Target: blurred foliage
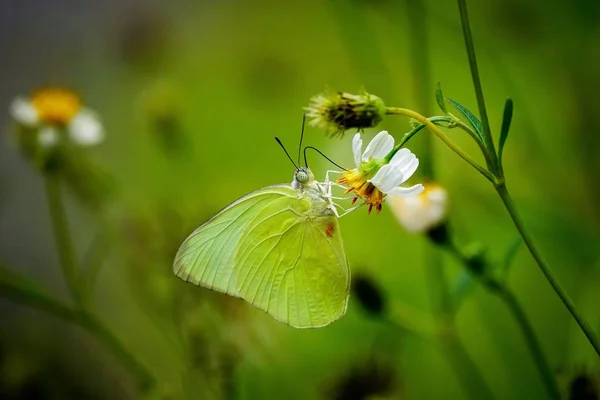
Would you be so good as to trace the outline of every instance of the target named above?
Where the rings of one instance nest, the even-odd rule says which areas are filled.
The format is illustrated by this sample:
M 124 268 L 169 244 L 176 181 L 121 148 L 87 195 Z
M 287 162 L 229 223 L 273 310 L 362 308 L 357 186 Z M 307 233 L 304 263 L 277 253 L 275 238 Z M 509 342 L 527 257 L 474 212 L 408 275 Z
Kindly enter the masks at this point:
M 292 180 L 293 169 L 272 138 L 277 135 L 293 150 L 299 137 L 301 112 L 311 97 L 327 87 L 356 93 L 362 85 L 390 105 L 416 108 L 418 85 L 411 74 L 407 9 L 412 0 L 342 0 L 295 2 L 254 1 L 196 2 L 63 2 L 31 0 L 26 2 L 9 1 L 0 12 L 2 63 L 0 95 L 5 106 L 18 94 L 48 83 L 76 87 L 89 105 L 101 115 L 109 137 L 80 171 L 111 176 L 107 187 L 73 177 L 84 186 L 71 192 L 68 205 L 78 255 L 100 260 L 92 295 L 108 324 L 158 380 L 152 396 L 160 399 L 467 398 L 444 352 L 430 341 L 364 313 L 353 300 L 345 317 L 325 329 L 293 330 L 241 301 L 186 284 L 172 276 L 172 259 L 180 243 L 195 228 L 228 203 L 255 188 Z M 600 332 L 598 243 L 600 236 L 599 134 L 600 2 L 589 0 L 555 2 L 490 0 L 469 4 L 492 129 L 498 135 L 506 97 L 514 99 L 514 118 L 503 158 L 514 199 L 544 253 L 596 331 Z M 84 331 L 42 314 L 3 300 L 0 339 L 0 398 L 138 398 L 132 379 L 111 354 Z M 427 316 L 433 311 L 424 265 L 429 247 L 425 239 L 404 233 L 386 208 L 381 214 L 368 216 L 362 210 L 343 218 L 341 224 L 353 275 L 370 277 L 355 284 L 376 310 L 406 305 Z M 39 177 L 10 143 L 9 119 L 5 112 L 0 150 L 0 258 L 14 270 L 39 282 L 62 299 L 65 295 Z M 545 398 L 544 389 L 516 325 L 500 301 L 477 285 L 462 302 L 455 321 L 463 343 L 498 399 Z M 459 242 L 484 242 L 497 260 L 516 237 L 513 225 L 487 182 L 435 139 L 435 165 L 452 201 L 451 224 Z M 534 326 L 554 371 L 599 368 L 597 358 L 526 252 L 518 254 L 510 271 L 510 281 Z M 426 1 L 424 15 L 430 36 L 431 78 L 444 83 L 444 92 L 474 110 L 475 104 L 455 1 Z M 328 140 L 320 130 L 308 128 L 305 139 L 342 165 L 352 165 L 351 138 Z M 598 374 L 585 379 L 567 373 L 568 399 L 598 398 Z M 397 138 L 409 130 L 408 120 L 388 118 L 367 136 L 384 127 Z M 443 258 L 451 286 L 463 278 L 461 266 L 449 256 Z M 330 167 L 316 155 L 308 161 L 318 178 Z M 452 138 L 473 155 L 478 151 L 465 135 Z M 417 155 L 423 139 L 417 136 L 411 143 Z M 434 87 L 429 88 L 431 108 L 435 105 Z M 378 300 L 377 287 L 386 295 Z M 80 205 L 90 199 L 93 208 Z

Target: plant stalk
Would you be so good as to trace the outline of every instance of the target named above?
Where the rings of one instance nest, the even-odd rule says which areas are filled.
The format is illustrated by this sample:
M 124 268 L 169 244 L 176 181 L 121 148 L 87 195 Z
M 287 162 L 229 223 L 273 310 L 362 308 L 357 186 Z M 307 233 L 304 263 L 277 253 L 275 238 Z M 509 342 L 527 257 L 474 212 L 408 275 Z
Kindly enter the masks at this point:
M 486 108 L 482 85 L 481 83 L 474 44 L 468 14 L 466 0 L 458 0 L 459 10 L 464 39 L 468 57 L 471 74 L 476 96 L 479 112 L 483 127 L 484 138 L 490 159 L 488 163 L 488 168 L 495 174 L 499 173 L 499 165 Z
M 442 351 L 466 394 L 473 400 L 486 399 L 494 399 L 494 395 L 484 378 L 482 372 L 469 354 L 457 332 L 454 317 L 455 313 L 445 274 L 441 251 L 426 242 L 426 268 L 428 273 L 430 286 L 429 290 L 437 319 L 449 332 L 438 341 L 442 346 Z M 414 89 L 416 101 L 420 109 L 425 111 L 430 108 L 427 94 L 431 88 L 429 46 L 429 37 L 425 17 L 425 8 L 422 0 L 408 0 L 407 6 L 410 43 L 413 75 L 415 76 L 415 84 Z M 435 179 L 435 169 L 432 138 L 427 134 L 423 143 L 423 157 L 421 157 L 421 173 L 424 179 L 429 181 Z M 415 128 L 401 140 L 400 147 L 423 127 L 427 126 L 430 130 L 436 121 L 448 120 L 444 117 L 432 117 L 425 122 L 419 121 L 424 125 Z
M 85 330 L 112 351 L 123 365 L 131 371 L 135 375 L 138 380 L 140 389 L 144 391 L 149 390 L 154 384 L 154 379 L 151 373 L 139 362 L 134 357 L 120 341 L 95 314 L 86 311 L 80 308 L 74 309 L 71 308 L 61 302 L 50 297 L 39 290 L 34 289 L 34 284 L 29 284 L 25 285 L 25 279 L 19 278 L 24 283 L 19 283 L 0 280 L 0 296 L 20 304 L 34 308 L 52 315 L 63 320 L 77 325 Z
M 392 115 L 403 115 L 414 119 L 426 126 L 429 130 L 437 136 L 453 151 L 460 157 L 472 166 L 491 182 L 495 184 L 497 179 L 486 169 L 474 160 L 459 147 L 440 129 L 432 122 L 422 115 L 414 111 L 408 109 L 395 107 L 388 107 L 385 114 Z
M 519 327 L 538 370 L 542 377 L 545 387 L 551 399 L 560 400 L 561 396 L 553 371 L 551 369 L 531 324 L 520 303 L 512 290 L 503 284 L 496 288 L 496 293 L 503 301 L 513 316 Z
M 53 231 L 61 267 L 71 296 L 77 305 L 81 303 L 81 295 L 79 292 L 78 284 L 77 269 L 67 214 L 65 208 L 61 190 L 60 179 L 58 175 L 49 173 L 44 176 L 46 193 Z
M 589 342 L 600 358 L 600 343 L 591 327 L 585 318 L 581 315 L 570 296 L 562 286 L 554 273 L 542 257 L 525 227 L 520 216 L 517 211 L 513 201 L 505 184 L 496 185 L 496 189 L 523 241 L 545 277 L 553 289 L 575 320 L 583 332 Z

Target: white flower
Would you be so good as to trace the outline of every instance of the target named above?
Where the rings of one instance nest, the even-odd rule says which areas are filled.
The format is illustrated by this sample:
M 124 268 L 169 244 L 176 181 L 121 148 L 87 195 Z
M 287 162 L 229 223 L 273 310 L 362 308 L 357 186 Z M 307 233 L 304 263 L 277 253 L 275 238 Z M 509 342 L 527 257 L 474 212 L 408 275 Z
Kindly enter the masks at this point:
M 443 223 L 447 215 L 448 197 L 446 190 L 442 187 L 433 183 L 426 183 L 424 191 L 417 196 L 411 197 L 404 197 L 392 195 L 388 197 L 388 202 L 392 211 L 401 225 L 408 231 L 414 233 L 418 233 L 425 232 Z
M 68 126 L 69 135 L 72 141 L 82 146 L 90 146 L 98 144 L 103 140 L 104 134 L 102 126 L 95 113 L 87 109 L 83 109 L 73 117 Z
M 94 112 L 82 106 L 77 95 L 69 91 L 58 88 L 42 89 L 35 93 L 29 98 L 18 97 L 11 103 L 11 115 L 18 124 L 28 128 L 35 129 L 38 143 L 43 147 L 51 147 L 57 145 L 61 140 L 61 134 L 66 131 L 68 140 L 79 146 L 90 146 L 100 143 L 104 137 L 102 126 L 98 118 Z
M 369 211 L 374 205 L 379 212 L 385 195 L 414 196 L 422 192 L 424 188 L 420 183 L 409 187 L 399 186 L 408 180 L 415 172 L 419 164 L 417 157 L 409 149 L 399 149 L 388 161 L 387 157 L 392 153 L 394 146 L 394 138 L 385 131 L 382 131 L 374 137 L 363 152 L 362 148 L 363 142 L 359 133 L 354 136 L 352 146 L 356 168 L 344 172 L 338 182 L 347 186 L 347 193 L 353 191 L 357 197 L 365 200 L 370 206 Z
M 28 100 L 22 97 L 19 97 L 12 101 L 11 108 L 11 114 L 14 119 L 19 123 L 25 126 L 29 127 L 33 127 L 37 125 L 39 121 L 38 113 Z

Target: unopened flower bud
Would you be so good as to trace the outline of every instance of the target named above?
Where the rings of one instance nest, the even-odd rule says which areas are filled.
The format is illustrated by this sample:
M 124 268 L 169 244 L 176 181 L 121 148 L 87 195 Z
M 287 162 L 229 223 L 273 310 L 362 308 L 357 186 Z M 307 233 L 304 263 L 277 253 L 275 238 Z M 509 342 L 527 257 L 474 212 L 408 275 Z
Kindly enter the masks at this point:
M 343 136 L 346 131 L 354 128 L 358 130 L 377 126 L 382 120 L 386 111 L 386 107 L 383 101 L 378 97 L 364 92 L 357 95 L 340 92 L 331 92 L 318 95 L 312 98 L 309 106 L 305 109 L 307 112 L 307 117 L 311 118 L 311 125 L 319 127 L 325 130 L 328 135 L 335 136 Z

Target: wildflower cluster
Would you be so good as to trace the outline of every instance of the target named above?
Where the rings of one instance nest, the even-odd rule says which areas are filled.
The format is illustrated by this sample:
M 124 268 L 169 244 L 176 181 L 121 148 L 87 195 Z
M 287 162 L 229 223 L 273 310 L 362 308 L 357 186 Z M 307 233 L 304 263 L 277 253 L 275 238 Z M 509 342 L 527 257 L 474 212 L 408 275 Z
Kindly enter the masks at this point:
M 78 95 L 70 91 L 60 88 L 46 88 L 35 92 L 29 98 L 19 97 L 14 100 L 11 106 L 11 114 L 20 129 L 20 143 L 26 143 L 30 146 L 40 146 L 44 148 L 51 148 L 63 142 L 69 142 L 81 146 L 91 146 L 100 143 L 103 139 L 104 135 L 102 126 L 96 114 L 89 109 L 83 106 Z

